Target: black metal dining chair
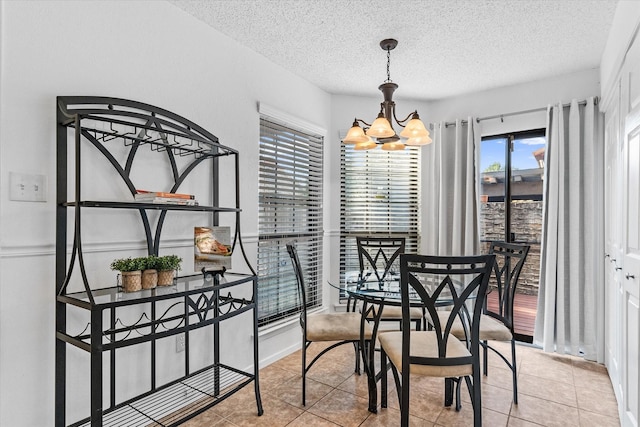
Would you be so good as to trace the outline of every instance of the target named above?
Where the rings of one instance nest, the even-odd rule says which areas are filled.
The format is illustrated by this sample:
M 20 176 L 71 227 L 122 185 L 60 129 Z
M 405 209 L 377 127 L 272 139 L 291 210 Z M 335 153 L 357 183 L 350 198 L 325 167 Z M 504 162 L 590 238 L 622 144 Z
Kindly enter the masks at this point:
M 356 239 L 360 273 L 361 280 L 374 280 L 381 284 L 386 280 L 393 278 L 397 280 L 399 277 L 398 259 L 399 255 L 405 252 L 405 237 L 395 237 L 357 236 Z M 400 306 L 385 306 L 380 319 L 382 321 L 389 321 L 396 322 L 401 326 L 402 315 Z M 416 329 L 420 329 L 424 316 L 424 311 L 417 307 L 410 308 L 410 317 L 415 323 Z M 374 309 L 368 316 L 368 320 L 373 320 Z
M 307 315 L 307 290 L 303 272 L 295 245 L 290 243 L 286 245 L 291 259 L 296 278 L 301 305 L 300 316 L 300 323 L 302 330 L 302 405 L 306 406 L 306 376 L 309 370 L 322 355 L 339 346 L 350 343 L 354 345 L 356 361 L 355 371 L 359 371 L 360 346 L 363 341 L 366 345 L 371 338 L 373 328 L 366 322 L 362 322 L 362 316 L 358 313 L 353 312 L 317 314 Z M 307 350 L 313 342 L 335 342 L 317 354 L 307 366 Z
M 403 326 L 401 331 L 389 331 L 378 336 L 382 352 L 382 370 L 386 370 L 386 360 L 390 360 L 401 411 L 401 426 L 407 427 L 409 423 L 410 374 L 445 378 L 445 405 L 450 406 L 453 400 L 453 383 L 463 377 L 470 393 L 474 416 L 474 426 L 481 426 L 482 418 L 479 342 L 479 327 L 490 271 L 494 263 L 495 255 L 463 256 L 448 257 L 404 254 L 400 256 L 400 283 Z M 410 329 L 409 308 L 420 301 L 433 321 L 430 330 L 420 331 Z M 463 342 L 451 334 L 451 329 L 456 319 L 461 319 L 468 334 Z M 444 300 L 448 300 L 451 308 L 447 318 L 438 317 L 438 308 Z M 382 390 L 386 390 L 386 375 L 382 375 Z M 383 393 L 382 404 L 386 405 L 386 397 Z M 457 394 L 460 389 L 458 381 Z
M 513 403 L 518 404 L 517 393 L 517 376 L 516 343 L 514 329 L 514 300 L 519 277 L 530 249 L 530 245 L 493 241 L 490 245 L 489 253 L 495 255 L 495 261 L 489 282 L 489 292 L 497 292 L 497 308 L 492 308 L 486 303 L 481 317 L 479 335 L 483 349 L 483 366 L 484 376 L 488 371 L 488 349 L 492 350 L 503 360 L 512 372 L 513 390 Z M 498 350 L 490 345 L 489 341 L 511 342 L 511 361 Z M 465 338 L 465 331 L 460 322 L 456 322 L 451 333 L 461 339 Z

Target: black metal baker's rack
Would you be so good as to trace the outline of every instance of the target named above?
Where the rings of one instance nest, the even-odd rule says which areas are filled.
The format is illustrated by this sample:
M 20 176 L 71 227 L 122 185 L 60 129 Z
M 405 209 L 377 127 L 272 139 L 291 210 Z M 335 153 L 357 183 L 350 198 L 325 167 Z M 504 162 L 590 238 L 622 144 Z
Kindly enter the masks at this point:
M 56 353 L 55 426 L 66 426 L 67 372 L 67 346 L 71 345 L 90 353 L 90 416 L 69 425 L 113 426 L 140 425 L 174 426 L 203 412 L 253 382 L 258 416 L 263 414 L 259 389 L 256 296 L 257 278 L 243 248 L 240 231 L 239 164 L 238 151 L 220 144 L 217 137 L 189 120 L 163 109 L 139 102 L 107 97 L 63 96 L 57 98 L 56 315 Z M 220 213 L 235 216 L 235 230 L 231 250 L 239 249 L 250 273 L 212 272 L 176 278 L 172 286 L 125 294 L 117 287 L 92 287 L 89 281 L 82 243 L 82 212 L 88 208 L 136 210 L 143 226 L 148 254 L 158 255 L 163 227 L 167 213 L 171 211 L 211 212 L 213 226 L 218 224 Z M 178 192 L 180 186 L 193 170 L 205 162 L 210 162 L 213 187 L 210 206 L 193 206 L 134 202 L 136 190 L 131 174 L 135 156 L 153 151 L 167 157 L 174 185 L 167 192 Z M 102 154 L 131 193 L 131 199 L 122 201 L 86 200 L 82 198 L 81 166 L 83 148 L 91 145 Z M 220 363 L 219 322 L 249 311 L 253 313 L 253 371 L 249 372 Z M 116 358 L 118 349 L 146 343 L 150 346 L 150 384 L 147 391 L 133 398 L 122 400 L 116 394 L 117 371 Z M 185 334 L 184 375 L 164 384 L 158 384 L 156 368 L 157 341 L 179 334 Z M 213 365 L 191 370 L 189 360 L 189 332 L 203 327 L 213 327 Z M 235 170 L 235 207 L 219 207 L 219 159 L 223 157 L 232 157 Z M 90 320 L 84 330 L 72 333 L 67 330 L 67 311 L 70 307 L 88 311 Z M 119 310 L 134 305 L 148 307 L 136 322 L 125 326 L 118 317 Z M 79 292 L 67 292 L 74 271 L 80 273 L 84 290 Z M 126 160 L 121 164 L 112 153 L 111 144 L 124 144 L 127 151 Z M 251 286 L 250 296 L 234 297 L 234 291 Z M 150 210 L 159 211 L 154 231 L 148 215 Z M 103 353 L 109 353 L 108 379 L 103 370 Z M 108 380 L 109 405 L 104 405 L 103 385 Z M 72 242 L 68 241 L 68 218 L 73 215 Z M 69 165 L 68 150 L 72 144 L 74 149 L 73 165 Z M 69 171 L 73 172 L 73 194 L 69 195 Z M 180 157 L 188 157 L 186 165 L 175 161 Z M 72 252 L 67 257 L 69 243 Z

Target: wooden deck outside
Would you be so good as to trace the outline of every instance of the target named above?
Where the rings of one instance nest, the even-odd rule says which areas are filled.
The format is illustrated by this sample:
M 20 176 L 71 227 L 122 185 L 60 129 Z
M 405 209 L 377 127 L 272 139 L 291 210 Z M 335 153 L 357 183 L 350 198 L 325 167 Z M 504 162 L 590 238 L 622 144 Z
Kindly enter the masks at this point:
M 514 330 L 516 334 L 518 334 L 532 337 L 534 329 L 537 307 L 537 296 L 533 295 L 516 294 L 514 305 Z M 498 303 L 497 300 L 497 292 L 490 292 L 487 297 L 487 302 L 489 309 L 497 310 Z

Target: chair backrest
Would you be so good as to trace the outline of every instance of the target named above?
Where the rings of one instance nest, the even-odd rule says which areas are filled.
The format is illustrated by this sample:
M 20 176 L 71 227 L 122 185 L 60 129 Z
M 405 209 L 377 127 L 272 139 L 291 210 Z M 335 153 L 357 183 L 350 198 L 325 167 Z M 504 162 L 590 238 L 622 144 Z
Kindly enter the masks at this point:
M 447 342 L 458 338 L 449 334 L 456 318 L 464 323 L 469 348 L 472 355 L 478 355 L 479 323 L 491 269 L 494 263 L 494 255 L 460 256 L 435 256 L 404 254 L 400 256 L 400 281 L 402 313 L 403 349 L 403 366 L 408 366 L 409 363 L 443 365 L 471 364 L 471 358 L 450 358 L 446 361 L 438 360 L 447 356 Z M 433 332 L 436 334 L 438 346 L 438 357 L 426 358 L 412 357 L 409 352 L 411 332 L 409 310 L 411 304 L 422 303 L 430 318 Z M 445 305 L 447 309 L 445 316 L 439 317 L 437 308 Z
M 369 237 L 357 236 L 356 239 L 360 273 L 363 274 L 370 269 L 375 278 L 380 282 L 384 280 L 386 276 L 392 272 L 392 268 L 399 255 L 405 252 L 405 237 Z
M 502 322 L 513 332 L 513 317 L 514 301 L 518 280 L 528 253 L 530 249 L 530 245 L 501 242 L 491 242 L 490 253 L 495 255 L 495 261 L 489 283 L 489 287 L 494 287 L 498 295 L 498 305 L 497 310 L 490 308 L 487 304 L 484 313 Z
M 295 274 L 298 288 L 298 294 L 301 300 L 301 310 L 300 319 L 302 328 L 306 331 L 307 298 L 304 279 L 302 268 L 299 259 L 296 247 L 293 243 L 287 243 L 286 247 L 292 262 L 292 266 Z

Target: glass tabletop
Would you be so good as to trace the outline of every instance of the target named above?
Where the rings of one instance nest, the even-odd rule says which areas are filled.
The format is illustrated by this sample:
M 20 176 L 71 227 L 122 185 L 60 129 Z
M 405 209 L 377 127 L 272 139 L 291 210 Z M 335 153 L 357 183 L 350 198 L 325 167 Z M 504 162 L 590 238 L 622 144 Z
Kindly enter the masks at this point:
M 338 285 L 329 281 L 331 286 L 345 292 L 349 296 L 358 299 L 378 300 L 378 302 L 395 305 L 400 305 L 401 301 L 400 282 L 400 274 L 387 274 L 383 280 L 378 280 L 375 274 L 348 273 L 345 276 L 346 280 Z M 461 293 L 464 284 L 457 280 L 453 279 L 443 285 L 446 275 L 418 274 L 420 283 L 428 295 L 433 295 L 437 290 L 439 286 L 442 286 L 437 298 L 437 305 L 449 305 L 453 304 L 454 296 Z M 409 288 L 409 297 L 412 304 L 422 304 L 421 299 L 416 290 L 411 285 Z

